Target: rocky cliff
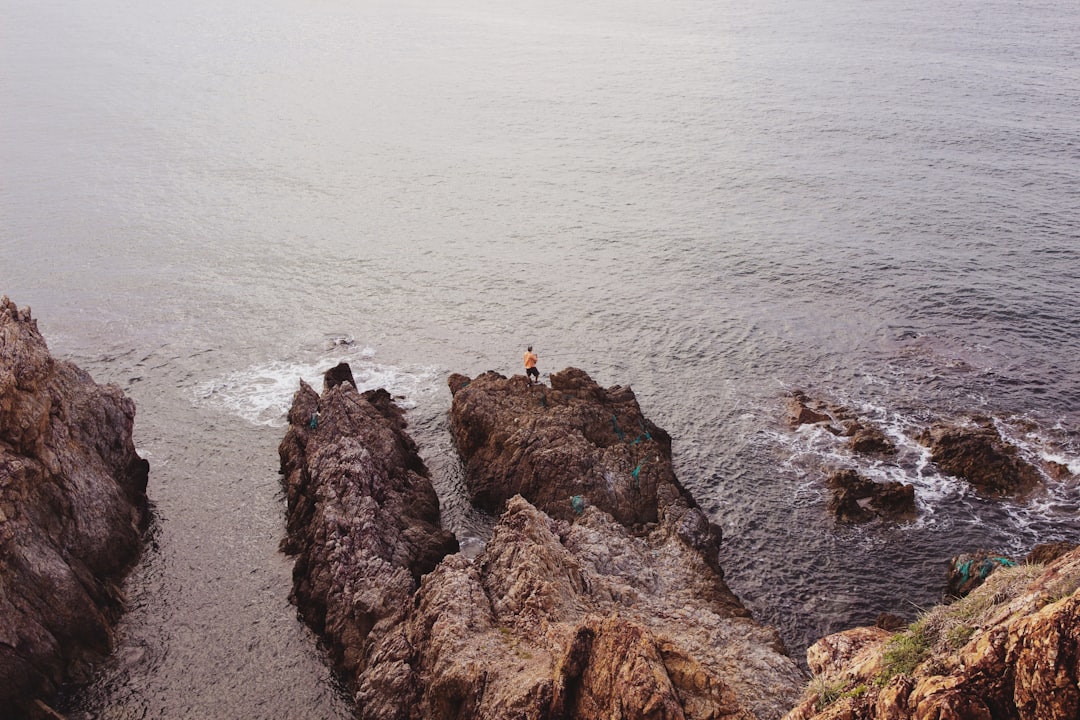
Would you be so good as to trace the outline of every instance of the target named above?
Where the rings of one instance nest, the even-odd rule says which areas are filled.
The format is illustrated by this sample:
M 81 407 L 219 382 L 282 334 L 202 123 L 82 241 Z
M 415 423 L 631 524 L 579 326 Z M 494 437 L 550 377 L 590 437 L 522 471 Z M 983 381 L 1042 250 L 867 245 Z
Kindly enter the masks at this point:
M 642 718 L 779 718 L 795 701 L 803 679 L 795 663 L 783 653 L 776 631 L 756 623 L 724 584 L 716 563 L 718 534 L 674 477 L 667 434 L 644 418 L 629 388 L 601 389 L 579 370 L 553 374 L 551 388 L 529 388 L 522 378 L 453 376 L 452 422 L 474 499 L 501 516 L 485 549 L 473 561 L 458 553 L 448 554 L 427 573 L 436 557 L 453 549 L 431 508 L 430 486 L 402 448 L 411 446 L 394 409 L 368 410 L 372 395 L 361 395 L 347 383 L 324 390 L 321 398 L 305 387 L 296 396 L 281 454 L 291 508 L 289 550 L 299 553 L 295 579 L 301 611 L 330 637 L 338 658 L 353 680 L 360 717 L 373 719 Z M 365 619 L 342 624 L 346 631 L 331 630 L 330 615 Z M 393 498 L 416 492 L 425 498 L 402 503 Z M 304 559 L 310 545 L 321 560 Z
M 20 310 L 5 296 L 0 303 L 0 717 L 24 718 L 50 714 L 45 701 L 63 682 L 87 680 L 91 664 L 110 653 L 113 624 L 123 606 L 119 583 L 138 554 L 148 515 L 146 493 L 148 464 L 137 455 L 131 438 L 135 406 L 116 386 L 100 386 L 72 363 L 53 359 L 28 309 Z
M 1073 550 L 1046 565 L 1026 564 L 996 569 L 982 585 L 957 602 L 935 608 L 903 631 L 894 633 L 874 628 L 859 628 L 828 636 L 809 648 L 807 658 L 815 677 L 798 706 L 785 717 L 791 720 L 1076 720 L 1080 713 L 1080 550 Z

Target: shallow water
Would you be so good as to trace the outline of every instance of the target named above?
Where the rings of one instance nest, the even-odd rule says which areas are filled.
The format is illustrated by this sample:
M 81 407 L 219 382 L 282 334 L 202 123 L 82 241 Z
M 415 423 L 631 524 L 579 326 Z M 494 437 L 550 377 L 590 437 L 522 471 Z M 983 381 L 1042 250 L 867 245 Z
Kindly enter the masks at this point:
M 295 2 L 248 3 L 0 0 L 0 291 L 31 307 L 54 352 L 121 386 L 137 402 L 136 443 L 151 463 L 150 494 L 158 511 L 153 546 L 128 585 L 132 608 L 122 625 L 120 647 L 96 684 L 71 700 L 74 718 L 349 717 L 349 701 L 289 604 L 290 562 L 276 551 L 285 526 L 275 456 L 288 402 L 300 376 L 317 385 L 322 370 L 345 358 L 365 386 L 385 385 L 402 398 L 441 495 L 446 521 L 461 537 L 482 539 L 490 520 L 468 510 L 447 429 L 448 373 L 518 372 L 523 345 L 534 344 L 544 373 L 574 364 L 605 384 L 631 384 L 648 416 L 673 434 L 678 475 L 725 532 L 723 562 L 729 583 L 761 619 L 778 626 L 796 657 L 820 635 L 895 612 L 909 617 L 940 598 L 948 556 L 982 547 L 1019 555 L 1041 540 L 1077 539 L 1080 495 L 1075 482 L 1051 482 L 1029 499 L 989 503 L 933 469 L 911 437 L 931 421 L 976 411 L 992 416 L 1032 459 L 1053 458 L 1080 472 L 1080 62 L 1080 15 L 1058 4 L 957 1 L 929 7 L 915 2 L 655 3 Z M 837 528 L 825 514 L 824 477 L 840 466 L 916 484 L 918 521 Z M 885 428 L 903 447 L 895 462 L 855 458 L 827 433 L 785 428 L 783 395 L 793 387 L 849 407 Z

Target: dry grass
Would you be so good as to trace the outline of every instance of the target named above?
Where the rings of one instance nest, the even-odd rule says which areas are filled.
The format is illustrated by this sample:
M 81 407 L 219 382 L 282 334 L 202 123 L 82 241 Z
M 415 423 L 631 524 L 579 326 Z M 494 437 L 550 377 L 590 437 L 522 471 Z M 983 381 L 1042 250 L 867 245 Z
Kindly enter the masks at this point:
M 1045 570 L 1043 565 L 1018 565 L 999 569 L 991 574 L 985 583 L 967 596 L 951 604 L 938 606 L 925 613 L 904 632 L 899 633 L 887 642 L 883 651 L 883 670 L 876 680 L 877 684 L 884 685 L 895 675 L 910 674 L 921 664 L 933 658 L 932 667 L 939 672 L 948 672 L 948 658 L 965 645 L 1007 605 L 1024 593 Z M 1045 603 L 1049 603 L 1073 593 L 1080 584 L 1080 570 L 1075 577 L 1062 576 L 1044 588 Z

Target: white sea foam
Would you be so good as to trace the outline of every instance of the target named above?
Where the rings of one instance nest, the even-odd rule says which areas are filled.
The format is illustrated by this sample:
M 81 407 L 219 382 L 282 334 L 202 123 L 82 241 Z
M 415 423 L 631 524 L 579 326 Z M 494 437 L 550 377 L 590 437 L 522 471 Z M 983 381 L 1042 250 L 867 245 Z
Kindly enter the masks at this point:
M 907 527 L 917 530 L 936 526 L 942 522 L 978 522 L 979 512 L 976 507 L 984 503 L 969 483 L 939 471 L 931 459 L 931 450 L 914 439 L 927 424 L 927 419 L 909 416 L 866 402 L 847 402 L 860 420 L 877 425 L 897 448 L 897 453 L 883 458 L 855 453 L 848 446 L 849 438 L 835 434 L 822 425 L 803 425 L 794 432 L 771 431 L 764 433 L 783 448 L 780 469 L 799 479 L 798 502 L 814 501 L 816 488 L 824 488 L 824 479 L 829 473 L 842 468 L 856 469 L 862 476 L 877 482 L 894 481 L 913 485 L 916 491 L 917 519 Z M 1044 476 L 1045 482 L 1040 491 L 1014 500 L 1001 500 L 995 503 L 1021 533 L 1026 529 L 1043 531 L 1057 520 L 1074 516 L 1080 504 L 1080 484 L 1070 480 L 1060 481 Z M 1080 460 L 1069 441 L 1060 437 L 1063 427 L 1041 428 L 1031 420 L 1020 418 L 1007 420 L 995 419 L 995 423 L 1005 440 L 1018 448 L 1022 456 L 1041 468 L 1051 461 L 1064 465 L 1075 475 L 1080 474 Z M 826 495 L 822 489 L 816 499 L 823 503 Z M 971 512 L 960 511 L 968 505 Z
M 322 377 L 325 371 L 341 362 L 349 362 L 358 389 L 362 392 L 371 389 L 384 388 L 398 399 L 398 404 L 405 408 L 414 408 L 418 394 L 434 391 L 437 386 L 438 375 L 435 368 L 406 369 L 378 363 L 371 360 L 375 353 L 371 348 L 356 348 L 347 355 L 338 355 L 307 362 L 273 360 L 230 373 L 202 384 L 196 391 L 196 401 L 222 408 L 254 424 L 282 427 L 287 423 L 286 417 L 294 394 L 299 388 L 299 381 L 303 380 L 318 391 L 322 390 Z

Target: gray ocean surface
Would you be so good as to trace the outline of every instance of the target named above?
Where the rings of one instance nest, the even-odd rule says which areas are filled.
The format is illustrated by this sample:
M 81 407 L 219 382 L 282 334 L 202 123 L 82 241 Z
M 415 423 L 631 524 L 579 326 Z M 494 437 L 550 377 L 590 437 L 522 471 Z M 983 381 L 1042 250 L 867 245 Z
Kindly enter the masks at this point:
M 363 388 L 385 386 L 401 398 L 443 501 L 444 520 L 466 545 L 481 546 L 492 521 L 468 509 L 447 427 L 448 373 L 519 372 L 524 345 L 535 345 L 543 373 L 580 366 L 604 385 L 632 385 L 646 414 L 672 434 L 679 477 L 725 533 L 722 560 L 729 583 L 761 621 L 776 625 L 796 658 L 817 638 L 891 612 L 910 618 L 941 599 L 947 558 L 979 547 L 1019 556 L 1039 542 L 1080 536 L 1080 5 L 1036 0 L 761 0 L 480 2 L 476 0 L 188 0 L 0 0 L 0 293 L 31 307 L 53 352 L 122 387 L 137 403 L 136 444 L 151 465 L 150 492 L 156 516 L 149 549 L 127 585 L 130 610 L 120 625 L 118 649 L 90 687 L 68 695 L 64 708 L 73 719 L 350 718 L 351 700 L 288 601 L 291 562 L 276 550 L 285 530 L 276 450 L 293 390 L 347 359 Z M 982 412 L 1034 462 L 1060 462 L 1075 474 L 1022 499 L 989 502 L 934 469 L 913 437 L 927 423 Z M 827 516 L 824 477 L 838 467 L 915 484 L 920 517 L 912 523 L 839 527 Z M 784 395 L 797 387 L 883 426 L 901 448 L 894 459 L 857 458 L 829 433 L 785 426 Z

